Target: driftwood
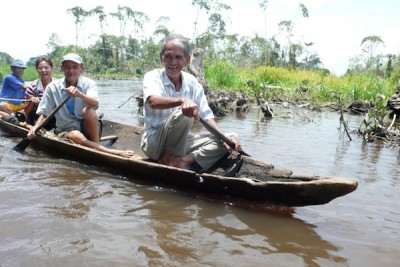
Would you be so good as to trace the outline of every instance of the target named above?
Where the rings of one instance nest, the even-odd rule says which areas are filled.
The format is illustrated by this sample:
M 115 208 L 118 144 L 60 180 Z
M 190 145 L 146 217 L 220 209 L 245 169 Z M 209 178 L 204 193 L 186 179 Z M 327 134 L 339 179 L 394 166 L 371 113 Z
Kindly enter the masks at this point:
M 374 107 L 374 103 L 370 101 L 356 100 L 355 100 L 346 108 L 350 110 L 350 111 L 354 113 L 359 114 L 367 113 L 370 109 Z
M 188 71 L 197 78 L 197 79 L 203 87 L 206 95 L 208 94 L 209 89 L 206 82 L 203 69 L 203 61 L 204 53 L 202 49 L 196 48 L 193 52 L 191 58 Z
M 391 118 L 396 115 L 398 117 L 400 114 L 400 86 L 399 86 L 396 93 L 388 99 L 387 105 L 387 109 L 391 111 L 390 116 Z
M 270 108 L 267 101 L 260 95 L 259 95 L 255 97 L 258 105 L 263 113 L 265 118 L 273 118 L 274 116 L 272 108 Z
M 234 95 L 233 103 L 232 103 L 230 108 L 232 111 L 245 112 L 249 110 L 250 108 L 247 104 L 248 100 L 245 94 L 244 94 L 240 92 L 236 92 Z
M 343 113 L 343 108 L 341 104 L 340 105 L 340 125 L 343 125 L 345 133 L 346 133 L 348 138 L 349 138 L 350 141 L 352 141 L 352 139 L 349 133 L 349 128 L 346 121 L 345 121 Z

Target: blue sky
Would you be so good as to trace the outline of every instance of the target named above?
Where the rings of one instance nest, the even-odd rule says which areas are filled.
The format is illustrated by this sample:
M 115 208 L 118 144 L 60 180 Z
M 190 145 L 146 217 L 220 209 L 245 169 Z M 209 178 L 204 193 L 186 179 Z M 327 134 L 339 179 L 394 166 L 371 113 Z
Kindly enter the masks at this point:
M 293 41 L 314 43 L 313 48 L 319 55 L 325 67 L 329 69 L 334 73 L 340 75 L 344 73 L 348 66 L 349 59 L 361 53 L 361 42 L 364 37 L 372 35 L 380 36 L 385 43 L 380 52 L 385 54 L 389 53 L 400 54 L 400 25 L 399 20 L 400 1 L 394 0 L 369 1 L 355 0 L 269 0 L 267 5 L 266 14 L 259 6 L 259 0 L 225 0 L 232 8 L 226 15 L 228 33 L 237 33 L 243 36 L 253 36 L 257 33 L 261 36 L 271 37 L 278 34 L 277 26 L 280 21 L 287 20 L 293 20 L 296 34 Z M 2 28 L 2 37 L 0 43 L 0 51 L 8 53 L 14 58 L 20 58 L 25 61 L 31 57 L 49 52 L 46 45 L 52 33 L 58 33 L 63 45 L 75 43 L 75 28 L 74 19 L 71 14 L 67 14 L 66 10 L 75 6 L 79 6 L 87 10 L 91 9 L 97 6 L 104 6 L 106 12 L 116 12 L 117 5 L 128 6 L 134 10 L 146 13 L 151 18 L 145 34 L 151 34 L 154 30 L 155 21 L 161 16 L 170 17 L 169 28 L 190 38 L 193 37 L 193 23 L 196 17 L 196 10 L 191 4 L 191 0 L 171 0 L 167 1 L 159 0 L 70 0 L 66 1 L 44 0 L 20 0 L 18 1 L 4 1 L 1 8 L 0 21 Z M 99 26 L 93 21 L 88 21 L 81 36 L 80 45 L 90 45 L 99 33 Z M 310 18 L 303 18 L 299 8 L 301 2 L 308 8 Z M 200 33 L 205 29 L 206 16 L 203 11 L 199 17 Z M 109 25 L 108 31 L 118 34 L 118 25 Z

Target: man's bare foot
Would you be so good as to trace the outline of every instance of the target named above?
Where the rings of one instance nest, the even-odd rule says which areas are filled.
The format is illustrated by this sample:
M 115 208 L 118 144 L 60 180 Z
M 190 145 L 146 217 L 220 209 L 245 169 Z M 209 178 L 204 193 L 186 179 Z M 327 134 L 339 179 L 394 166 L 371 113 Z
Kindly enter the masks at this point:
M 194 162 L 194 161 L 191 155 L 189 154 L 182 157 L 177 157 L 175 156 L 171 153 L 167 151 L 165 151 L 163 155 L 159 158 L 158 163 L 165 165 L 186 169 L 188 165 Z
M 188 165 L 194 162 L 194 161 L 191 155 L 189 153 L 188 155 L 181 157 L 174 157 L 170 163 L 170 165 L 176 167 L 180 168 L 187 169 Z
M 118 155 L 126 158 L 130 158 L 134 155 L 134 151 L 130 150 L 121 150 L 111 149 L 110 152 L 111 153 L 115 155 Z
M 162 156 L 158 159 L 158 163 L 165 165 L 169 165 L 169 163 L 171 160 L 173 156 L 173 154 L 167 151 L 165 151 Z

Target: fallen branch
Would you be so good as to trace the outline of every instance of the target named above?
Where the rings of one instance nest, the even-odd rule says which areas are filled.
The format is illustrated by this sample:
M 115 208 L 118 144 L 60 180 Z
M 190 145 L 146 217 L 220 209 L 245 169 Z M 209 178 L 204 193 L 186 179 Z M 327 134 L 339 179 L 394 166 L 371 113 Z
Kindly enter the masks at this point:
M 396 114 L 394 114 L 393 117 L 392 121 L 390 125 L 387 130 L 389 132 L 395 122 L 396 118 Z
M 123 103 L 119 106 L 116 108 L 120 108 L 127 103 L 130 99 L 134 97 L 139 93 L 142 91 L 139 91 L 137 92 L 131 96 Z
M 340 124 L 343 124 L 344 129 L 350 141 L 352 141 L 352 139 L 350 135 L 348 130 L 348 126 L 344 119 L 343 110 L 343 104 L 342 106 L 340 102 Z

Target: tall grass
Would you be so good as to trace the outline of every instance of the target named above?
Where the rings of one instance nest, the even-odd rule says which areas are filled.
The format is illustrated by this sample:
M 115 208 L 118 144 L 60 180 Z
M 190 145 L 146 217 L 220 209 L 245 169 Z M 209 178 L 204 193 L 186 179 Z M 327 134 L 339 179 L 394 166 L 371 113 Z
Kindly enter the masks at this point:
M 233 63 L 222 61 L 224 62 L 218 62 L 210 66 L 205 68 L 205 74 L 207 82 L 210 88 L 223 89 L 230 89 L 234 88 L 238 89 L 239 83 L 241 77 L 238 75 L 238 71 L 235 65 L 231 64 Z
M 349 103 L 356 100 L 369 101 L 374 101 L 380 94 L 387 98 L 395 92 L 397 85 L 393 80 L 373 76 L 359 75 L 345 75 L 340 77 L 321 71 L 296 70 L 274 67 L 263 66 L 250 70 L 240 70 L 230 63 L 224 62 L 220 62 L 206 68 L 205 75 L 210 88 L 221 88 L 246 91 L 250 94 L 257 95 L 261 94 L 266 99 L 270 99 L 275 97 L 297 99 L 304 99 L 318 103 L 337 102 L 339 96 L 343 103 Z

